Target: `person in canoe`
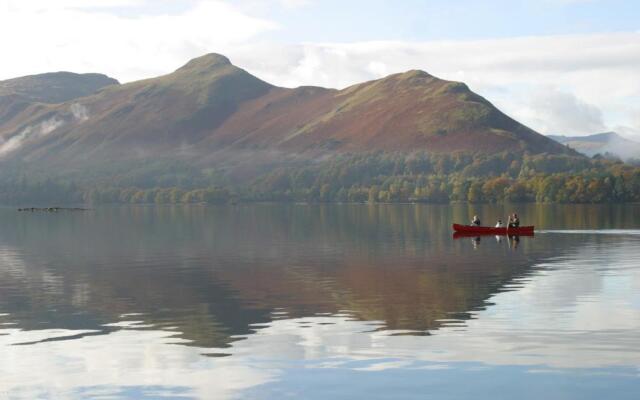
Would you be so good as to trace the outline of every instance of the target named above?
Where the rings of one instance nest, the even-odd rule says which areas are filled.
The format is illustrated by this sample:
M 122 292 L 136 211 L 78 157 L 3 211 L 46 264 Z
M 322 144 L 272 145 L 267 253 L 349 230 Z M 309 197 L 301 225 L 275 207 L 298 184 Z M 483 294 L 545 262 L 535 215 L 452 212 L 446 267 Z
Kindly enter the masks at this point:
M 475 215 L 472 220 L 471 225 L 476 226 L 481 226 L 481 222 L 477 215 Z
M 508 224 L 508 228 L 518 228 L 520 224 L 519 218 L 517 214 L 515 213 L 513 213 L 513 214 L 509 216 Z
M 501 219 L 499 219 L 496 224 L 495 226 L 496 228 L 500 228 L 503 227 L 503 224 Z

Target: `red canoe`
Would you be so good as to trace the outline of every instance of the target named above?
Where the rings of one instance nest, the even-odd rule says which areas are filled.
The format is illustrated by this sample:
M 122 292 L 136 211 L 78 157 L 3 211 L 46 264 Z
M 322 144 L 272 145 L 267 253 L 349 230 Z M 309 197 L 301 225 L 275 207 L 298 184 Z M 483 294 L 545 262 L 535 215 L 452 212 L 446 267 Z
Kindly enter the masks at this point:
M 503 234 L 484 234 L 464 232 L 453 232 L 453 239 L 470 238 L 478 238 L 482 236 L 507 236 Z M 515 237 L 534 237 L 534 231 L 530 231 L 528 232 L 521 232 L 514 234 L 509 233 L 508 236 Z
M 532 235 L 534 232 L 534 226 L 523 226 L 516 228 L 510 228 L 502 227 L 498 228 L 494 227 L 476 226 L 453 224 L 453 230 L 457 233 L 471 234 L 480 235 L 486 234 L 487 235 Z

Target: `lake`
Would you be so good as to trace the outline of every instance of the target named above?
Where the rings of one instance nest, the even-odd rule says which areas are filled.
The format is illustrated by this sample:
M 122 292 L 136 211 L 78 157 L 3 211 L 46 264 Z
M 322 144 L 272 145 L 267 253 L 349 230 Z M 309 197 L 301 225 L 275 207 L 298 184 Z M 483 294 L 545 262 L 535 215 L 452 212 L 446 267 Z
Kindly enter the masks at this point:
M 108 207 L 82 212 L 26 213 L 0 208 L 0 399 L 70 398 L 337 399 L 604 399 L 637 399 L 640 395 L 640 205 L 517 205 L 523 225 L 536 224 L 535 237 L 452 238 L 451 222 L 467 223 L 475 213 L 490 224 L 512 211 L 512 207 L 483 205 L 289 205 L 262 204 L 212 207 Z

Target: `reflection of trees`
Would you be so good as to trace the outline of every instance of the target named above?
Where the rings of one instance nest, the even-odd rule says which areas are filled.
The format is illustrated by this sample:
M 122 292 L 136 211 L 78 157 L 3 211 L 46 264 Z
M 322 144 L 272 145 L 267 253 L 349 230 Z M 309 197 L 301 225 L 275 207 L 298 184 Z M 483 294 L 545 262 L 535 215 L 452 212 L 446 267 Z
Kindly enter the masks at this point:
M 506 246 L 483 246 L 474 253 L 468 242 L 452 241 L 449 233 L 451 221 L 465 221 L 475 212 L 486 220 L 513 211 L 508 207 L 464 205 L 456 206 L 293 206 L 271 205 L 210 208 L 116 208 L 81 214 L 27 216 L 4 212 L 0 218 L 15 229 L 0 230 L 0 244 L 23 250 L 12 270 L 0 271 L 0 312 L 8 312 L 21 329 L 67 328 L 72 329 L 104 329 L 101 325 L 122 320 L 121 314 L 142 313 L 128 318 L 163 328 L 175 327 L 180 336 L 201 347 L 223 347 L 233 340 L 230 336 L 250 334 L 251 324 L 268 322 L 272 311 L 283 308 L 291 317 L 348 310 L 358 319 L 383 321 L 387 328 L 423 331 L 437 329 L 444 318 L 465 318 L 471 310 L 482 308 L 489 297 L 541 259 L 556 253 L 543 245 L 544 252 L 535 252 L 531 241 L 522 240 L 518 253 L 509 252 Z M 613 208 L 602 216 L 597 207 L 519 206 L 523 221 L 545 226 L 585 227 L 629 215 Z M 555 238 L 554 246 L 569 245 Z

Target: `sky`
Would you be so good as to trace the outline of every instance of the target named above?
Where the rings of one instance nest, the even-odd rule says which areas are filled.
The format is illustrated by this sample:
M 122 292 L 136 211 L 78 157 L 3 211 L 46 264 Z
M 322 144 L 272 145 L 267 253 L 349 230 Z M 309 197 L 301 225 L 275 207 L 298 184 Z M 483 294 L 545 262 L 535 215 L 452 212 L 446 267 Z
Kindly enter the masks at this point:
M 444 79 L 462 81 L 511 116 L 543 134 L 583 135 L 612 130 L 640 141 L 640 1 L 632 0 L 405 0 L 401 1 L 377 0 L 232 0 L 0 0 L 0 80 L 49 71 L 100 72 L 126 82 L 169 73 L 193 58 L 211 52 L 227 55 L 233 63 L 269 82 L 283 86 L 316 85 L 339 88 L 411 69 L 420 69 Z

